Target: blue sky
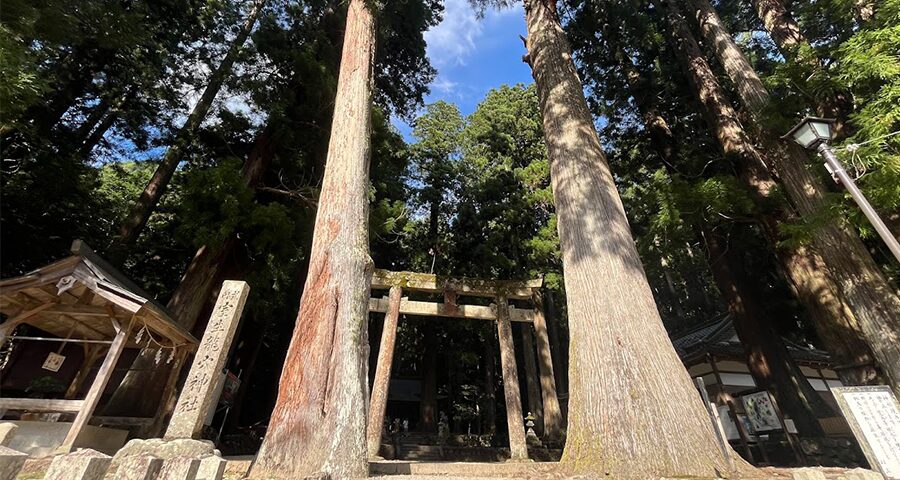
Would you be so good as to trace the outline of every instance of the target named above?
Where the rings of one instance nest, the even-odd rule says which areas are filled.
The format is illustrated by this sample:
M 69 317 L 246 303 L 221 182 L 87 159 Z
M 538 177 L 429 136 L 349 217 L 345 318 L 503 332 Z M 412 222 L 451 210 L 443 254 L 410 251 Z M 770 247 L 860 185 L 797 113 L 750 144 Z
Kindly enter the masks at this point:
M 520 58 L 526 52 L 519 36 L 525 36 L 526 30 L 521 2 L 516 2 L 514 7 L 498 11 L 494 10 L 488 11 L 483 19 L 478 19 L 467 0 L 446 0 L 443 21 L 425 34 L 429 59 L 439 73 L 430 86 L 431 92 L 426 98 L 427 103 L 443 100 L 457 105 L 463 115 L 471 114 L 488 91 L 503 84 L 532 83 L 530 69 Z M 395 118 L 394 123 L 407 140 L 411 141 L 409 125 Z

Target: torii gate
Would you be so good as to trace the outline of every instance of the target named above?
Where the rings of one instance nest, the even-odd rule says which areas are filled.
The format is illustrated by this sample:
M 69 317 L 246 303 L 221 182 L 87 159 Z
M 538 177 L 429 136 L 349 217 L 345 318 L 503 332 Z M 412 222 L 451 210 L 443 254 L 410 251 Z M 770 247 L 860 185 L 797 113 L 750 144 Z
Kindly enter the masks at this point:
M 367 448 L 370 457 L 377 457 L 380 446 L 399 314 L 489 320 L 494 320 L 497 324 L 510 445 L 511 460 L 526 460 L 528 456 L 511 326 L 512 321 L 533 324 L 537 347 L 545 436 L 550 439 L 559 439 L 562 428 L 562 418 L 555 383 L 546 323 L 542 308 L 541 287 L 544 280 L 510 281 L 441 277 L 436 275 L 411 272 L 394 272 L 380 269 L 374 271 L 371 289 L 390 289 L 388 298 L 370 298 L 369 311 L 386 313 L 370 402 L 367 432 Z M 402 297 L 403 293 L 410 291 L 444 294 L 444 303 L 413 301 Z M 489 306 L 457 304 L 456 295 L 494 298 L 495 302 Z M 533 306 L 531 310 L 510 307 L 509 299 L 530 300 Z

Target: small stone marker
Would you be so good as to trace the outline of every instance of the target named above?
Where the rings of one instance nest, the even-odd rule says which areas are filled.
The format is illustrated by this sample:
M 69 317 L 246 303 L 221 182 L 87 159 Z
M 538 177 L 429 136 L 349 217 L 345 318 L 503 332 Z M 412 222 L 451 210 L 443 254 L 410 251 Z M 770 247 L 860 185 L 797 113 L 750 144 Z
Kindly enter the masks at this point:
M 200 459 L 188 457 L 175 457 L 164 461 L 162 469 L 157 478 L 159 480 L 196 480 L 201 461 Z
M 199 469 L 195 480 L 222 480 L 228 462 L 219 456 L 210 456 L 205 458 L 201 459 Z
M 174 412 L 164 437 L 168 439 L 183 438 L 198 438 L 203 426 L 204 421 L 211 406 L 218 376 L 223 368 L 249 292 L 249 287 L 245 282 L 226 280 L 223 284 L 212 314 L 195 357 L 188 376 L 180 395 Z
M 113 480 L 154 480 L 158 477 L 163 465 L 163 459 L 150 455 L 140 455 L 129 457 L 119 464 Z
M 14 480 L 23 466 L 29 455 L 15 450 L 0 446 L 0 480 Z
M 43 480 L 102 480 L 110 464 L 112 458 L 109 456 L 91 449 L 83 449 L 72 453 L 56 456 L 53 460 Z
M 8 422 L 0 423 L 0 446 L 4 447 L 8 447 L 18 428 L 20 428 L 16 424 Z

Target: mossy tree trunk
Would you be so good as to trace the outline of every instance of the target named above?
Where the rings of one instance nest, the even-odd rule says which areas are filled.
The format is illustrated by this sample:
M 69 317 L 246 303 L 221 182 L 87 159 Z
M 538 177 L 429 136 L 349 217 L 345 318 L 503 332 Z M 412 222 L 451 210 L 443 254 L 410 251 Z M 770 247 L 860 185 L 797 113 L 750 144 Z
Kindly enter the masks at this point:
M 635 247 L 625 214 L 590 115 L 567 41 L 553 0 L 525 0 L 528 57 L 539 95 L 546 143 L 551 163 L 551 178 L 558 219 L 571 337 L 569 383 L 569 427 L 562 463 L 572 471 L 623 477 L 695 476 L 710 477 L 729 471 L 729 461 L 724 458 L 702 402 L 665 331 Z M 729 450 L 739 469 L 752 469 Z
M 368 475 L 366 436 L 368 341 L 367 336 L 368 305 L 372 267 L 368 251 L 368 198 L 375 21 L 368 2 L 364 0 L 351 0 L 349 4 L 328 154 L 315 224 L 309 270 L 302 296 L 296 325 L 287 354 L 280 381 L 278 396 L 265 438 L 250 473 L 250 478 L 304 478 L 310 476 L 337 478 L 364 477 Z

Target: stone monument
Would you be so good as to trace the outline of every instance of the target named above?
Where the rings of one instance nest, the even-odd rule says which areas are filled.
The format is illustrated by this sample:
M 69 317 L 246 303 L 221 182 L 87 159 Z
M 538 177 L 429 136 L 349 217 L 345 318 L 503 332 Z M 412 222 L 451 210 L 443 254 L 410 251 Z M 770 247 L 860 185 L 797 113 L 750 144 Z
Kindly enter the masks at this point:
M 225 366 L 230 347 L 242 313 L 250 288 L 245 282 L 226 280 L 223 284 L 216 303 L 195 357 L 188 376 L 177 403 L 164 438 L 168 439 L 187 438 L 198 438 L 202 430 L 205 418 L 214 401 L 213 396 L 219 374 Z

